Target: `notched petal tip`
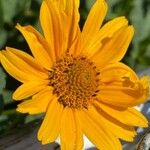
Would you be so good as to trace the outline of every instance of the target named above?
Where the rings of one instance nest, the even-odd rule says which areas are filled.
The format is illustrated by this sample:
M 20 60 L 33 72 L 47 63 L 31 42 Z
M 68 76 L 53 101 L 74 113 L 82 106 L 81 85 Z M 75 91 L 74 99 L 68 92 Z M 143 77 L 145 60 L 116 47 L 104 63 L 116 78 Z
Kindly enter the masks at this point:
M 15 27 L 17 29 L 19 29 L 21 26 L 18 22 Z
M 35 113 L 32 113 L 32 110 L 31 112 L 29 111 L 25 108 L 24 108 L 22 104 L 25 102 L 21 102 L 23 103 L 18 104 L 16 110 L 16 111 L 20 113 L 27 114 L 27 113 L 32 115 L 33 114 Z
M 20 108 L 22 107 L 18 105 L 18 108 L 16 110 L 17 112 L 25 114 L 33 115 L 38 114 L 38 113 L 33 110 L 32 112 L 32 110 L 28 111 L 26 109 L 22 108 Z
M 20 105 L 21 104 L 17 105 L 16 111 L 22 113 L 27 113 L 27 111 L 26 111 L 20 107 Z
M 19 32 L 21 32 L 25 26 L 21 26 L 18 22 L 15 27 Z
M 128 28 L 129 31 L 127 31 L 131 34 L 131 38 L 133 38 L 135 31 L 134 26 L 133 25 L 129 25 Z
M 142 84 L 144 92 L 147 96 L 147 97 L 150 96 L 150 76 L 146 76 L 148 75 L 141 77 L 140 80 L 141 85 Z
M 6 51 L 4 50 L 0 50 L 0 61 L 4 56 L 4 54 L 2 54 Z

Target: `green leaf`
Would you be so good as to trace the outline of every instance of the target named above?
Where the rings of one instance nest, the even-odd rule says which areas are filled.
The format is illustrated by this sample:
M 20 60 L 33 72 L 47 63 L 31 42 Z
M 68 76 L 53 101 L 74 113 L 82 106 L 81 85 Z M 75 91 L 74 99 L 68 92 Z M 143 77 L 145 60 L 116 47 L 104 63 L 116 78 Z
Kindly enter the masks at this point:
M 137 69 L 139 63 L 144 62 L 145 66 L 146 66 L 150 65 L 150 53 L 148 52 L 147 52 L 150 46 L 150 2 L 147 1 L 147 0 L 134 0 L 134 7 L 131 14 L 130 19 L 131 17 L 131 21 L 135 28 L 135 34 L 133 42 L 133 48 L 130 56 L 131 57 L 129 58 L 134 60 L 134 65 Z M 147 5 L 146 1 L 149 3 Z M 146 57 L 145 55 L 146 53 Z M 145 59 L 145 63 L 144 61 Z
M 2 68 L 0 68 L 0 94 L 1 94 L 3 90 L 6 86 L 6 75 Z
M 28 9 L 31 3 L 31 0 L 0 0 L 1 7 L 3 12 L 3 16 L 4 22 L 10 23 L 13 22 L 13 19 L 16 15 L 17 14 L 24 10 L 27 10 L 27 7 Z
M 8 104 L 14 101 L 12 99 L 12 94 L 13 92 L 9 90 L 4 89 L 2 92 L 3 100 L 5 104 Z
M 2 46 L 6 43 L 7 37 L 7 33 L 4 29 L 0 29 L 0 47 L 4 47 Z
M 4 107 L 4 103 L 2 95 L 0 93 L 0 115 L 3 111 Z

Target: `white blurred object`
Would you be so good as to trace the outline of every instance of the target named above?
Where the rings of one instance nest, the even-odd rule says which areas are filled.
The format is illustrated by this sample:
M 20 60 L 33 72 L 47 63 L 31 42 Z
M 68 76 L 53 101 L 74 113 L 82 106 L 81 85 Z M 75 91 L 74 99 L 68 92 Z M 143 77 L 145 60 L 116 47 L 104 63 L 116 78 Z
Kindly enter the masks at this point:
M 150 148 L 150 133 L 147 133 L 145 137 L 144 135 L 144 137 L 140 143 L 138 149 L 141 150 L 149 150 Z

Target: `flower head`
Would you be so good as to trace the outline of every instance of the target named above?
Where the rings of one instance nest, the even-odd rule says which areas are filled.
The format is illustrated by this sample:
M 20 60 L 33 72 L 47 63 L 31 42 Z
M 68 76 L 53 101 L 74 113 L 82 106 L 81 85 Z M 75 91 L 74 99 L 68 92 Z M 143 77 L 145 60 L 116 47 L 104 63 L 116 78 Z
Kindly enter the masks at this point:
M 133 138 L 136 134 L 134 127 L 138 126 L 143 127 L 147 127 L 147 120 L 142 114 L 132 107 L 146 101 L 149 93 L 149 80 L 146 75 L 140 79 L 131 68 L 120 62 L 124 56 L 134 33 L 134 27 L 128 25 L 128 21 L 123 17 L 116 18 L 102 26 L 107 10 L 107 5 L 105 0 L 97 0 L 91 9 L 82 31 L 79 29 L 79 0 L 43 0 L 40 12 L 40 20 L 44 35 L 43 36 L 31 26 L 23 26 L 17 25 L 17 29 L 23 34 L 32 52 L 33 57 L 24 52 L 16 49 L 7 47 L 6 50 L 1 51 L 1 63 L 8 73 L 23 84 L 13 93 L 13 99 L 18 100 L 24 100 L 17 108 L 18 112 L 33 114 L 41 113 L 45 112 L 45 118 L 38 132 L 38 139 L 44 144 L 55 141 L 58 136 L 60 136 L 62 150 L 80 150 L 83 146 L 83 135 L 87 136 L 96 147 L 102 150 L 121 150 L 120 138 L 126 141 L 133 141 Z

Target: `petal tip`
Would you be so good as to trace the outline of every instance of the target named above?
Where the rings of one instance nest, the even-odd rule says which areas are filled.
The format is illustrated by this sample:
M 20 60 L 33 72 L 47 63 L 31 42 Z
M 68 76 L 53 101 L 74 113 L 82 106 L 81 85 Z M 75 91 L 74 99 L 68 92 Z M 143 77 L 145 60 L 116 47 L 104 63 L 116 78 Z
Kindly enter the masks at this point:
M 17 112 L 24 113 L 28 113 L 24 110 L 18 105 L 16 109 Z
M 15 27 L 16 29 L 20 30 L 21 26 L 18 22 Z
M 129 25 L 128 28 L 132 35 L 133 34 L 134 36 L 135 30 L 135 29 L 133 25 Z
M 17 94 L 14 92 L 12 96 L 13 100 L 20 100 Z

